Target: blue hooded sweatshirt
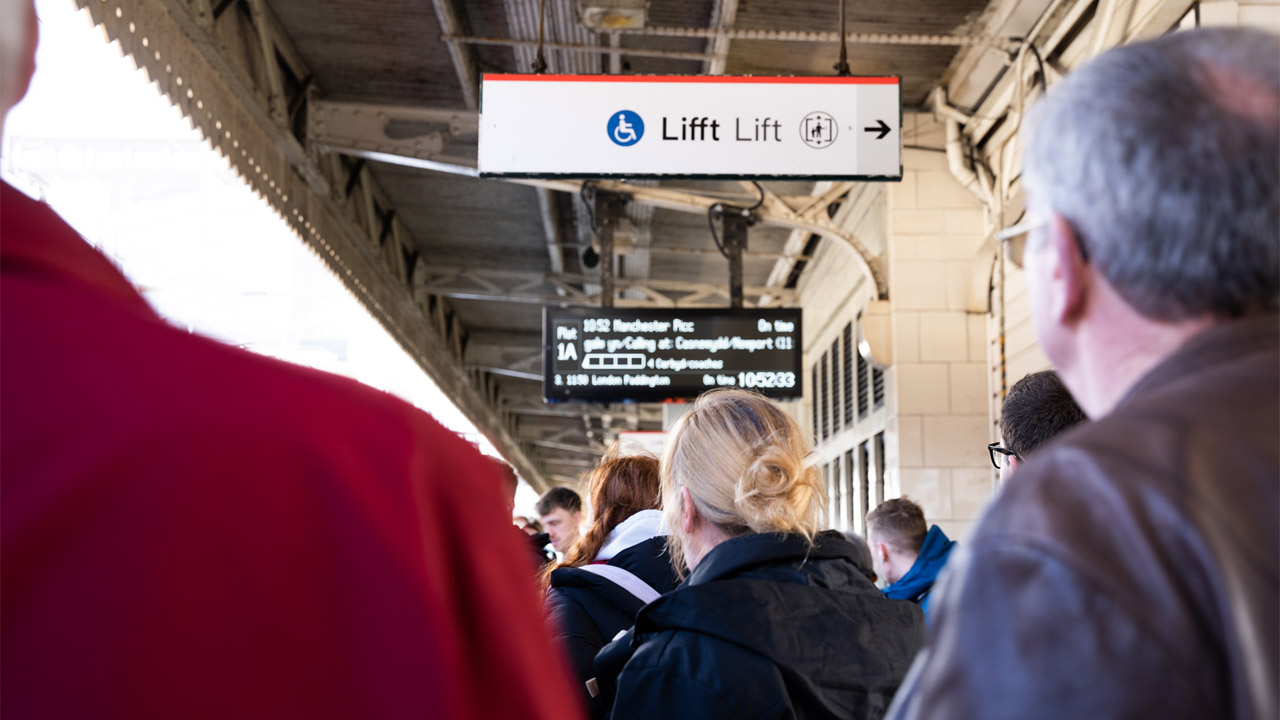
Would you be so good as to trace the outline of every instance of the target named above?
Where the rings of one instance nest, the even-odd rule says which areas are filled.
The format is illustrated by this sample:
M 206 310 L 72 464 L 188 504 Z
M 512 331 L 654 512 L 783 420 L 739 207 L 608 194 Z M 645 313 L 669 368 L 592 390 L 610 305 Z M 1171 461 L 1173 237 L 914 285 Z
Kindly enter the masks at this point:
M 884 588 L 883 593 L 887 598 L 910 600 L 920 605 L 925 614 L 926 624 L 929 620 L 929 600 L 931 591 L 938 575 L 945 565 L 956 543 L 948 539 L 944 532 L 934 524 L 927 533 L 916 561 L 905 575 L 896 582 Z

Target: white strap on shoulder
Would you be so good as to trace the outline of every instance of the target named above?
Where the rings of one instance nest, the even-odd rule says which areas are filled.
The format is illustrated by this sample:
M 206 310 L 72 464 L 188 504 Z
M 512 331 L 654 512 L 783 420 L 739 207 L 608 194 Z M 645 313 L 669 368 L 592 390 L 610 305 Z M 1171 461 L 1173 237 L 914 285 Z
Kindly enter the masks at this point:
M 646 604 L 650 603 L 660 597 L 660 593 L 631 572 L 619 567 L 603 564 L 590 564 L 579 567 L 579 569 L 596 574 L 609 580 L 623 588 Z

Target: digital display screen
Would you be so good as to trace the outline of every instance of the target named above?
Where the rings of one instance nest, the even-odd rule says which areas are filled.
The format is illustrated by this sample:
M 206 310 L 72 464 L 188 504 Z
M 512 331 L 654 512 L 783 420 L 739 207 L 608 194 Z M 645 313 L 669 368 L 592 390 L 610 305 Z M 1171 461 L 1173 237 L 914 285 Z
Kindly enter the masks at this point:
M 603 402 L 651 402 L 672 399 L 691 399 L 712 388 L 729 387 L 753 390 L 774 398 L 799 398 L 801 394 L 801 311 L 797 309 L 661 309 L 545 308 L 544 313 L 544 398 L 551 403 L 577 400 Z

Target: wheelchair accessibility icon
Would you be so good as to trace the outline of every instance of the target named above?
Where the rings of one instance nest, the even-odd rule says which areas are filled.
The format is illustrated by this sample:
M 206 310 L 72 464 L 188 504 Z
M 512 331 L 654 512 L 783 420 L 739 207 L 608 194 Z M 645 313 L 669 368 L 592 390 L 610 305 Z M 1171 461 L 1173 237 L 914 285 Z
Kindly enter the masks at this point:
M 625 147 L 633 145 L 643 137 L 644 131 L 644 123 L 638 114 L 633 111 L 623 110 L 617 112 L 611 116 L 607 124 L 607 132 L 609 137 L 615 144 Z

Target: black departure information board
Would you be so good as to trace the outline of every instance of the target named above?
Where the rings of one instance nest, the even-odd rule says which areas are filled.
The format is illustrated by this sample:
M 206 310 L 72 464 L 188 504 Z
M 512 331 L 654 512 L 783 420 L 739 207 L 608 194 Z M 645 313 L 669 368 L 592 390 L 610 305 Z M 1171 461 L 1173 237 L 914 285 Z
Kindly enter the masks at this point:
M 635 401 L 644 402 L 693 398 L 708 390 L 720 387 L 751 389 L 773 398 L 799 398 L 801 394 L 801 311 L 797 309 L 655 309 L 545 308 L 544 313 L 544 396 L 547 402 L 581 401 L 609 402 Z

